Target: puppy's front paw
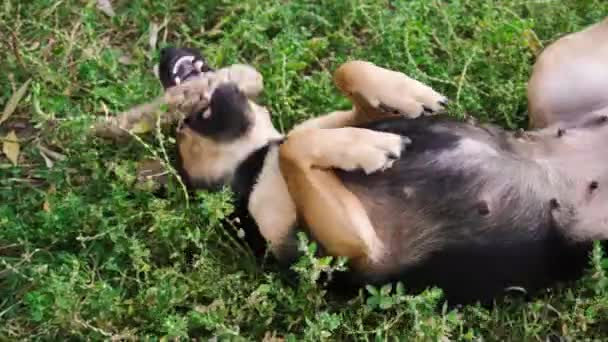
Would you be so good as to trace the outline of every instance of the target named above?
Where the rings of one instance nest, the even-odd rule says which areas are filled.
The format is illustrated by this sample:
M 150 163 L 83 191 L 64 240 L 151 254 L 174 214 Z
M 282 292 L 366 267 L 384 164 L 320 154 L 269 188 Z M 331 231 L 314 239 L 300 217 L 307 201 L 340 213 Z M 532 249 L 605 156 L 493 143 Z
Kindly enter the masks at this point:
M 249 98 L 254 98 L 258 96 L 263 89 L 263 77 L 254 67 L 244 64 L 234 64 L 228 67 L 220 69 L 215 73 L 212 82 L 212 87 L 216 87 L 220 84 L 227 83 L 233 83 L 237 84 L 240 90 Z
M 168 89 L 165 94 L 165 98 L 170 108 L 179 110 L 184 113 L 191 113 L 200 111 L 208 106 L 210 97 L 210 90 L 209 79 L 205 77 L 186 82 Z
M 360 143 L 352 146 L 350 158 L 355 162 L 356 168 L 362 169 L 367 174 L 371 174 L 376 172 L 385 170 L 392 167 L 395 161 L 399 159 L 406 148 L 412 142 L 409 138 L 394 134 L 370 131 L 368 136 L 358 140 Z

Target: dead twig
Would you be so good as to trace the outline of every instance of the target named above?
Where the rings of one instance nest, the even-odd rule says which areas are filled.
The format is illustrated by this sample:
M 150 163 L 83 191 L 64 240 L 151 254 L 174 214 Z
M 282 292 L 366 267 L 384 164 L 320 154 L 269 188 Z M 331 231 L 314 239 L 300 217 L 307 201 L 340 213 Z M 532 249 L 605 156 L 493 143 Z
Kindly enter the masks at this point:
M 247 97 L 252 99 L 258 96 L 263 88 L 263 77 L 254 67 L 242 64 L 235 64 L 206 75 L 200 78 L 183 83 L 168 90 L 162 95 L 147 103 L 141 104 L 113 117 L 106 116 L 104 120 L 97 123 L 92 127 L 94 134 L 100 137 L 116 139 L 120 140 L 128 137 L 130 132 L 136 134 L 152 132 L 159 119 L 161 127 L 177 122 L 183 117 L 184 113 L 190 113 L 198 111 L 206 107 L 210 95 L 219 84 L 231 82 L 236 84 Z
M 141 127 L 153 127 L 156 120 L 156 116 L 162 116 L 161 123 L 164 124 L 176 122 L 181 118 L 182 114 L 178 112 L 173 112 L 169 111 L 161 115 L 161 110 L 168 102 L 165 96 L 161 96 L 148 103 L 142 104 L 135 107 L 114 117 L 107 117 L 102 121 L 93 126 L 94 135 L 105 138 L 122 139 L 129 136 L 128 132 L 137 129 L 137 124 Z
M 27 69 L 25 64 L 22 58 L 19 50 L 18 39 L 14 30 L 9 30 L 11 34 L 11 47 L 16 58 L 21 67 L 25 70 Z

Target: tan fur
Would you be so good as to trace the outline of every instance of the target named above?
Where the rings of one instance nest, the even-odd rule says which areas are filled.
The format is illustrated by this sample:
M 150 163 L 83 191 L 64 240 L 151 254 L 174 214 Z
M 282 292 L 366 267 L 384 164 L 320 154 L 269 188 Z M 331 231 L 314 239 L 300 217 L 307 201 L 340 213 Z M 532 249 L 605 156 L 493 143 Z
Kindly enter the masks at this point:
M 252 128 L 240 139 L 234 142 L 222 143 L 201 136 L 184 126 L 179 128 L 177 137 L 179 152 L 182 157 L 183 168 L 187 171 L 191 178 L 212 183 L 220 180 L 229 181 L 237 167 L 252 151 L 265 145 L 269 139 L 278 139 L 282 136 L 275 129 L 270 119 L 270 115 L 266 109 L 250 101 L 250 114 L 253 121 Z
M 379 238 L 360 201 L 344 187 L 334 174 L 326 169 L 334 167 L 346 170 L 353 170 L 361 167 L 368 173 L 376 172 L 390 166 L 392 162 L 388 155 L 400 156 L 402 148 L 402 140 L 400 136 L 355 128 L 339 128 L 335 129 L 316 129 L 292 133 L 280 148 L 280 166 L 290 193 L 294 200 L 297 209 L 314 237 L 320 241 L 330 254 L 350 257 L 356 264 L 374 262 L 380 260 L 384 252 L 383 243 Z
M 248 210 L 258 225 L 261 234 L 269 244 L 269 250 L 274 253 L 278 250 L 287 239 L 289 232 L 297 218 L 295 203 L 288 190 L 287 185 L 281 173 L 279 166 L 279 153 L 278 149 L 269 150 L 269 155 L 260 175 L 257 183 L 250 196 Z
M 230 82 L 235 83 L 239 88 L 248 98 L 252 99 L 259 95 L 263 87 L 263 79 L 260 73 L 251 66 L 240 64 L 235 64 L 228 67 L 220 69 L 215 72 L 205 74 L 201 77 L 168 89 L 163 96 L 164 102 L 171 107 L 175 107 L 183 113 L 190 113 L 202 110 L 208 105 L 210 95 L 219 84 Z
M 132 130 L 138 125 L 145 127 L 155 127 L 158 115 L 163 126 L 174 123 L 183 118 L 183 113 L 192 113 L 203 109 L 208 105 L 209 95 L 218 84 L 234 81 L 248 98 L 255 99 L 263 89 L 263 77 L 256 69 L 248 65 L 240 64 L 233 65 L 205 74 L 198 78 L 171 88 L 150 102 L 132 108 L 127 111 L 112 117 L 106 117 L 92 127 L 94 134 L 101 137 L 119 140 L 129 136 L 128 132 Z M 168 110 L 167 112 L 162 108 L 166 106 Z
M 329 129 L 330 128 L 338 128 L 348 126 L 352 126 L 365 121 L 355 110 L 349 110 L 347 111 L 337 111 L 321 116 L 307 120 L 301 123 L 296 125 L 291 131 L 292 132 L 308 129 L 321 128 Z
M 322 153 L 335 153 L 348 148 L 328 136 L 327 142 L 310 131 L 306 134 L 290 135 L 291 144 L 281 149 L 281 170 L 288 178 L 287 185 L 298 209 L 315 237 L 334 255 L 347 255 L 356 259 L 359 265 L 382 263 L 383 259 L 403 265 L 412 262 L 441 244 L 440 239 L 428 239 L 434 229 L 427 229 L 428 235 L 399 238 L 391 235 L 396 231 L 408 235 L 411 231 L 390 229 L 390 220 L 386 219 L 396 215 L 390 204 L 369 196 L 366 189 L 346 188 L 328 171 L 319 171 L 305 161 L 316 145 L 333 147 Z M 581 154 L 596 143 L 587 139 L 598 139 L 597 135 L 574 132 L 565 139 L 555 139 L 558 127 L 568 120 L 577 122 L 608 107 L 608 73 L 608 44 L 594 47 L 597 42 L 608 42 L 608 18 L 601 23 L 558 41 L 541 54 L 530 83 L 531 122 L 534 128 L 546 128 L 542 131 L 530 132 L 513 147 L 530 156 L 550 156 L 546 163 L 570 162 L 574 165 L 591 164 Z M 354 102 L 353 110 L 340 112 L 308 121 L 296 127 L 293 132 L 309 129 L 346 126 L 377 119 L 397 113 L 411 117 L 420 115 L 424 105 L 437 111 L 442 110 L 441 96 L 429 87 L 409 78 L 401 73 L 385 69 L 363 60 L 344 63 L 336 72 L 334 79 L 338 88 Z M 576 234 L 567 234 L 582 240 L 606 236 L 606 223 L 602 221 L 601 208 L 581 205 L 589 222 L 581 222 Z M 571 68 L 567 75 L 578 75 L 579 89 L 571 90 L 564 76 L 564 68 Z M 410 221 L 413 227 L 420 217 L 399 217 L 400 224 Z M 390 252 L 397 247 L 409 252 L 391 256 L 381 254 Z M 391 241 L 412 241 L 408 246 L 391 246 Z M 370 246 L 382 246 L 384 253 L 375 252 Z M 581 193 L 579 202 L 587 200 L 588 195 Z M 421 246 L 415 241 L 426 241 L 431 245 Z M 422 226 L 433 227 L 433 222 L 425 222 Z M 364 247 L 365 255 L 357 247 Z M 575 97 L 567 96 L 570 91 Z M 294 139 L 302 139 L 295 144 Z M 581 173 L 573 168 L 572 172 Z M 577 189 L 586 187 L 577 185 Z
M 390 237 L 379 238 L 379 233 L 372 224 L 361 201 L 340 182 L 330 169 L 354 170 L 360 168 L 367 173 L 379 172 L 390 165 L 400 155 L 403 147 L 403 139 L 397 135 L 347 127 L 394 115 L 416 116 L 423 110 L 422 105 L 441 111 L 444 97 L 430 88 L 402 74 L 384 69 L 367 62 L 356 61 L 347 63 L 338 69 L 334 78 L 339 88 L 346 91 L 353 101 L 354 109 L 347 111 L 337 111 L 306 121 L 293 129 L 278 152 L 270 151 L 263 169 L 250 197 L 248 208 L 259 227 L 261 235 L 270 243 L 271 252 L 281 247 L 300 214 L 313 235 L 331 255 L 350 257 L 357 267 L 372 266 L 377 271 L 386 260 L 385 242 L 390 242 Z M 178 142 L 184 168 L 192 178 L 209 182 L 230 179 L 236 167 L 246 156 L 266 142 L 279 136 L 272 128 L 267 112 L 261 106 L 252 106 L 252 114 L 256 119 L 253 129 L 244 138 L 232 143 L 218 143 L 200 136 L 187 128 L 180 130 Z M 173 91 L 173 98 L 184 97 L 184 106 L 195 108 L 206 105 L 211 82 L 194 81 Z M 384 100 L 399 112 L 385 112 L 379 106 Z M 388 77 L 391 81 L 384 83 L 374 77 L 374 73 L 381 73 L 380 77 Z M 373 86 L 363 86 L 365 81 L 376 82 Z M 394 102 L 398 97 L 403 101 Z
M 335 72 L 334 81 L 338 89 L 353 102 L 353 109 L 333 112 L 307 121 L 295 127 L 279 150 L 270 151 L 257 183 L 251 194 L 248 208 L 273 252 L 283 243 L 300 215 L 312 234 L 330 255 L 350 257 L 358 269 L 380 271 L 412 263 L 442 244 L 442 237 L 435 232 L 440 223 L 428 222 L 423 214 L 406 217 L 398 215 L 397 207 L 382 198 L 374 198 L 369 189 L 346 187 L 332 172 L 332 168 L 352 170 L 361 166 L 367 173 L 378 172 L 392 164 L 387 152 L 399 155 L 402 147 L 400 138 L 390 134 L 368 131 L 347 127 L 395 115 L 414 117 L 443 111 L 447 99 L 430 87 L 399 72 L 380 67 L 370 62 L 354 60 L 343 64 Z M 565 122 L 575 122 L 608 109 L 608 18 L 585 30 L 568 35 L 551 45 L 539 56 L 528 85 L 528 94 L 531 128 L 545 128 L 535 132 L 528 132 L 513 145 L 518 152 L 532 157 L 547 156 L 546 163 L 567 163 L 566 173 L 595 175 L 602 173 L 582 165 L 596 165 L 587 151 L 601 145 L 596 136 L 576 132 L 560 140 L 553 139 L 557 129 Z M 228 143 L 219 143 L 200 136 L 186 127 L 178 131 L 178 143 L 185 170 L 192 178 L 209 182 L 230 181 L 238 165 L 255 150 L 271 140 L 283 137 L 273 128 L 268 111 L 251 101 L 251 114 L 254 120 L 251 130 L 239 140 Z M 235 65 L 170 89 L 160 98 L 99 129 L 116 128 L 111 134 L 117 134 L 143 119 L 154 123 L 156 113 L 164 103 L 183 112 L 199 111 L 207 106 L 210 94 L 217 85 L 224 82 L 235 82 L 248 97 L 254 97 L 262 91 L 262 76 L 249 66 Z M 605 218 L 603 205 L 608 199 L 590 202 L 585 184 L 572 184 L 573 198 L 583 212 L 575 233 L 567 234 L 574 239 L 605 238 L 608 224 Z M 572 216 L 567 206 L 554 212 L 556 220 L 569 220 Z M 395 222 L 425 229 L 392 229 Z M 478 153 L 475 145 L 461 147 L 471 155 Z M 572 177 L 589 183 L 585 177 Z M 608 179 L 599 179 L 600 184 L 608 183 Z M 547 175 L 547 177 L 561 177 L 565 175 Z M 490 206 L 501 204 L 488 201 Z
M 574 212 L 572 207 L 563 207 L 555 210 L 554 215 L 557 222 L 576 216 L 575 230 L 566 235 L 577 241 L 587 241 L 593 239 L 608 239 L 608 226 L 605 204 L 608 199 L 604 188 L 591 194 L 587 186 L 594 180 L 603 185 L 608 181 L 605 177 L 593 178 L 607 173 L 603 168 L 604 163 L 597 160 L 597 151 L 604 148 L 604 143 L 607 132 L 600 134 L 588 130 L 568 129 L 608 113 L 608 17 L 580 31 L 568 34 L 549 45 L 539 56 L 534 66 L 528 85 L 528 105 L 531 129 L 538 129 L 520 142 L 519 149 L 533 157 L 543 155 L 548 157 L 546 163 L 559 164 L 569 178 L 579 180 L 569 186 L 569 191 L 579 212 Z M 565 134 L 559 139 L 555 138 L 558 129 L 566 128 Z M 603 126 L 596 129 L 604 131 L 607 127 Z M 568 226 L 565 221 L 559 225 Z
M 532 74 L 528 84 L 528 104 L 530 115 L 530 127 L 534 129 L 543 128 L 558 122 L 576 122 L 589 115 L 595 113 L 600 114 L 608 109 L 608 52 L 608 17 L 602 21 L 578 32 L 569 34 L 559 39 L 544 50 L 539 57 L 533 68 Z
M 343 64 L 336 71 L 334 75 L 334 81 L 337 87 L 348 97 L 352 100 L 356 111 L 366 112 L 367 118 L 372 119 L 381 118 L 388 114 L 398 114 L 413 118 L 422 115 L 425 110 L 424 106 L 435 112 L 439 112 L 443 110 L 442 102 L 447 101 L 445 97 L 438 93 L 430 87 L 400 72 L 380 67 L 368 61 L 355 60 Z M 386 108 L 395 109 L 398 113 L 387 111 Z
M 413 118 L 423 114 L 429 115 L 442 112 L 448 99 L 430 87 L 399 72 L 380 67 L 368 61 L 355 60 L 344 63 L 335 71 L 333 79 L 338 89 L 353 102 L 353 109 L 346 111 L 337 111 L 308 120 L 294 127 L 291 132 L 303 129 L 316 128 L 336 128 L 357 125 L 396 115 L 400 115 Z M 394 111 L 387 111 L 388 107 Z M 424 107 L 428 107 L 426 113 Z
M 428 238 L 435 230 L 430 228 L 406 238 L 412 232 L 407 229 L 390 229 L 390 216 L 401 223 L 410 222 L 412 226 L 434 227 L 434 222 L 420 222 L 422 217 L 396 217 L 390 204 L 369 196 L 366 189 L 348 188 L 333 174 L 332 168 L 347 170 L 362 168 L 368 173 L 377 172 L 392 165 L 386 151 L 399 154 L 402 146 L 399 136 L 347 127 L 394 115 L 417 117 L 427 111 L 433 113 L 442 111 L 447 99 L 431 88 L 399 72 L 386 69 L 365 61 L 350 61 L 337 68 L 334 78 L 336 85 L 353 103 L 353 109 L 333 112 L 307 121 L 295 127 L 281 146 L 278 155 L 271 153 L 250 198 L 249 209 L 257 223 L 263 236 L 272 245 L 278 245 L 286 239 L 297 217 L 303 220 L 311 233 L 329 254 L 349 257 L 357 268 L 380 270 L 410 263 L 441 244 L 441 239 Z M 552 155 L 546 151 L 561 153 L 569 149 L 569 140 L 554 142 L 551 138 L 562 117 L 554 114 L 564 110 L 564 103 L 554 101 L 556 97 L 549 92 L 543 95 L 543 88 L 560 94 L 565 88 L 552 88 L 554 84 L 563 84 L 554 80 L 565 60 L 575 57 L 568 47 L 585 42 L 569 42 L 556 43 L 557 47 L 550 47 L 541 55 L 530 84 L 530 102 L 534 125 L 547 129 L 529 133 L 514 147 L 530 155 Z M 202 170 L 197 176 L 214 178 L 236 168 L 235 164 L 215 159 L 213 151 L 221 151 L 216 145 L 204 154 L 210 164 L 225 165 L 218 171 L 192 164 L 192 169 Z M 589 35 L 604 37 L 602 24 L 572 37 L 586 41 Z M 247 154 L 255 149 L 248 144 L 238 146 Z M 411 241 L 408 245 L 392 246 L 393 241 Z M 581 230 L 582 235 L 589 236 L 598 230 Z M 589 53 L 597 59 L 602 53 Z M 420 245 L 419 241 L 426 241 L 429 245 Z M 208 149 L 211 144 L 203 142 Z M 404 236 L 395 237 L 396 232 Z M 195 140 L 201 145 L 202 139 Z
M 393 198 L 376 197 L 369 189 L 353 184 L 348 184 L 347 188 L 360 201 L 373 225 L 380 240 L 384 242 L 384 254 L 382 259 L 373 265 L 373 269 L 367 270 L 372 272 L 393 271 L 401 267 L 414 264 L 434 251 L 442 247 L 445 240 L 444 236 L 438 234 L 441 224 L 429 221 L 429 217 L 424 215 L 424 211 L 417 213 L 403 212 L 398 203 L 393 202 Z M 403 193 L 409 196 L 415 196 L 411 188 L 405 188 Z M 426 227 L 423 229 L 415 229 L 418 227 Z M 411 229 L 403 229 L 404 226 Z
M 368 174 L 389 166 L 393 163 L 387 157 L 387 152 L 400 154 L 403 142 L 400 136 L 345 127 L 364 123 L 393 115 L 416 117 L 424 110 L 423 105 L 435 111 L 441 111 L 446 98 L 427 86 L 400 73 L 385 69 L 364 61 L 352 61 L 344 64 L 337 69 L 334 78 L 337 87 L 353 101 L 354 108 L 349 111 L 339 111 L 306 121 L 293 129 L 280 150 L 280 166 L 297 209 L 312 234 L 327 250 L 330 254 L 349 257 L 357 268 L 373 267 L 375 271 L 396 265 L 400 260 L 394 259 L 387 265 L 387 254 L 392 250 L 385 245 L 391 243 L 391 238 L 372 224 L 366 207 L 357 196 L 347 189 L 329 169 L 336 168 L 347 170 L 362 168 Z M 398 112 L 387 112 L 383 109 L 388 106 Z

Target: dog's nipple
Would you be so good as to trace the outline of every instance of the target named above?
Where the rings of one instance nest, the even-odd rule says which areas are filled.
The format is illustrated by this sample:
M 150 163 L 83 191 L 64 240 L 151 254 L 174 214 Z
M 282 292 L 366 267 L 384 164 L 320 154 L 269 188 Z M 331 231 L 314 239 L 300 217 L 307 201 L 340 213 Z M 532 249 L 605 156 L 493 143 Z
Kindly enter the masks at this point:
M 589 191 L 592 193 L 598 189 L 599 187 L 599 183 L 596 181 L 592 181 L 591 183 L 590 181 L 589 187 Z
M 477 209 L 479 214 L 483 216 L 487 216 L 490 212 L 490 209 L 488 203 L 484 200 L 477 203 Z

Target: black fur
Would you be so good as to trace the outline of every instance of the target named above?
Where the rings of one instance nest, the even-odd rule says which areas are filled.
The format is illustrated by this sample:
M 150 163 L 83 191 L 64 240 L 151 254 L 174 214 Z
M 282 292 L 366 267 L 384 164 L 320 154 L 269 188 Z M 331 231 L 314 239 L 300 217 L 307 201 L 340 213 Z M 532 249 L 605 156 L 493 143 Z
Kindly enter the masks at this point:
M 228 142 L 240 138 L 250 128 L 252 123 L 249 114 L 250 108 L 248 100 L 242 92 L 232 83 L 219 85 L 211 96 L 210 104 L 208 108 L 201 112 L 192 113 L 185 118 L 183 124 L 206 138 L 213 139 L 219 142 Z M 211 191 L 218 191 L 227 183 L 227 179 L 218 179 L 211 183 L 198 179 L 192 178 L 185 169 L 183 158 L 177 150 L 176 163 L 176 168 L 187 188 Z M 205 111 L 209 112 L 208 118 L 203 115 Z
M 236 200 L 235 211 L 235 216 L 239 218 L 241 227 L 245 232 L 245 241 L 253 251 L 255 256 L 259 258 L 265 254 L 267 245 L 265 240 L 261 234 L 257 225 L 247 209 L 250 196 L 261 172 L 270 149 L 276 148 L 280 141 L 273 141 L 253 152 L 245 161 L 240 164 L 235 173 L 231 185 L 231 189 L 235 195 Z
M 432 116 L 413 119 L 396 118 L 368 124 L 362 127 L 406 136 L 413 141 L 393 167 L 381 173 L 366 175 L 362 172 L 348 172 L 336 170 L 337 174 L 356 195 L 382 200 L 396 217 L 382 217 L 383 226 L 395 236 L 390 247 L 405 255 L 407 250 L 399 251 L 400 235 L 403 230 L 431 229 L 427 221 L 417 226 L 403 220 L 403 214 L 419 215 L 426 219 L 438 221 L 430 223 L 439 228 L 433 233 L 440 243 L 428 247 L 426 255 L 417 262 L 404 265 L 393 274 L 354 274 L 349 272 L 337 275 L 331 287 L 341 292 L 370 283 L 378 285 L 400 280 L 414 293 L 432 286 L 442 287 L 450 304 L 464 304 L 479 300 L 488 303 L 504 294 L 507 287 L 522 287 L 531 293 L 559 282 L 580 278 L 588 263 L 592 243 L 572 243 L 564 234 L 568 227 L 558 226 L 552 215 L 555 203 L 562 203 L 558 193 L 527 191 L 517 173 L 523 166 L 527 176 L 541 183 L 545 181 L 543 171 L 534 162 L 517 157 L 509 141 L 516 134 L 488 125 L 479 126 L 458 122 L 444 116 Z M 234 85 L 225 85 L 217 89 L 211 99 L 209 118 L 204 118 L 201 113 L 191 115 L 186 124 L 203 135 L 220 140 L 238 139 L 249 126 L 247 101 Z M 246 241 L 259 257 L 265 251 L 266 243 L 247 209 L 249 196 L 265 160 L 270 145 L 258 150 L 240 165 L 230 186 L 237 195 L 236 214 L 246 232 Z M 446 152 L 455 151 L 465 138 L 498 151 L 498 156 L 478 155 L 479 163 L 463 165 L 458 156 L 449 156 L 442 162 L 437 159 Z M 299 256 L 293 235 L 276 256 L 285 268 Z M 226 180 L 213 184 L 195 184 L 182 172 L 188 187 L 211 189 L 222 186 Z M 494 185 L 498 179 L 504 183 L 496 198 L 485 198 L 486 190 Z M 593 126 L 601 124 L 607 120 L 603 117 L 587 124 Z M 597 190 L 599 183 L 589 184 L 590 191 Z M 371 209 L 370 216 L 379 215 Z M 165 60 L 165 66 L 175 63 Z M 298 227 L 306 232 L 305 225 Z
M 248 99 L 244 93 L 240 91 L 235 83 L 226 83 L 220 85 L 214 90 L 210 100 L 209 107 L 199 113 L 195 113 L 186 117 L 184 121 L 185 125 L 197 132 L 202 136 L 212 139 L 219 142 L 228 142 L 242 137 L 252 124 L 249 114 L 251 109 L 248 102 Z
M 577 279 L 588 265 L 588 256 L 593 243 L 572 244 L 552 222 L 550 199 L 520 189 L 521 185 L 509 178 L 513 165 L 521 162 L 511 152 L 506 141 L 506 134 L 499 134 L 441 117 L 410 119 L 391 119 L 363 126 L 375 130 L 400 134 L 412 138 L 412 143 L 393 167 L 381 173 L 366 175 L 362 172 L 348 172 L 336 170 L 337 175 L 358 195 L 381 199 L 392 206 L 390 213 L 423 213 L 424 217 L 441 220 L 439 229 L 433 233 L 441 237 L 441 244 L 418 263 L 403 266 L 399 272 L 392 274 L 347 275 L 343 277 L 350 285 L 379 284 L 401 280 L 411 291 L 420 291 L 433 285 L 443 289 L 449 302 L 461 304 L 477 301 L 488 302 L 502 295 L 507 287 L 518 286 L 532 292 L 561 281 Z M 436 159 L 442 152 L 453 150 L 463 138 L 473 139 L 499 149 L 500 155 L 496 158 L 481 161 L 478 167 L 470 164 L 463 168 L 459 159 L 447 160 L 441 165 Z M 499 198 L 489 199 L 495 204 L 493 209 L 485 203 L 481 216 L 479 206 L 481 193 L 486 182 L 501 176 L 506 185 Z M 393 229 L 397 245 L 400 229 L 431 229 L 422 225 L 417 227 L 396 217 L 384 219 L 388 229 Z M 495 169 L 503 169 L 502 174 L 493 172 L 484 167 L 484 163 L 498 163 Z M 403 187 L 413 189 L 413 194 L 403 194 Z
M 174 78 L 178 76 L 184 81 L 197 76 L 201 73 L 194 69 L 192 65 L 186 65 L 179 69 L 176 74 L 173 74 L 173 68 L 175 64 L 181 57 L 188 56 L 193 56 L 195 61 L 203 61 L 203 66 L 201 72 L 213 71 L 213 69 L 208 65 L 206 60 L 198 50 L 190 48 L 183 48 L 168 47 L 161 49 L 159 61 L 159 78 L 161 83 L 165 89 L 175 86 Z

